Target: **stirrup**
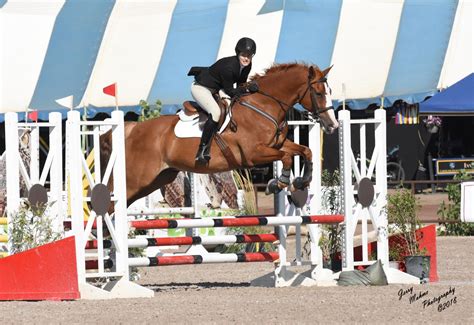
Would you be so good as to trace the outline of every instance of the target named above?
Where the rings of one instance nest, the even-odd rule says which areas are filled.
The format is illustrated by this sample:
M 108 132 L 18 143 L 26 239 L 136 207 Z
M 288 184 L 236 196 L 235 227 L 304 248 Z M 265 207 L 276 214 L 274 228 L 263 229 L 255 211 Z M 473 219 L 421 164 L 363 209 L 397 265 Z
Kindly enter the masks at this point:
M 199 148 L 195 158 L 195 161 L 200 163 L 205 164 L 211 159 L 210 152 L 210 144 L 207 145 L 199 146 Z

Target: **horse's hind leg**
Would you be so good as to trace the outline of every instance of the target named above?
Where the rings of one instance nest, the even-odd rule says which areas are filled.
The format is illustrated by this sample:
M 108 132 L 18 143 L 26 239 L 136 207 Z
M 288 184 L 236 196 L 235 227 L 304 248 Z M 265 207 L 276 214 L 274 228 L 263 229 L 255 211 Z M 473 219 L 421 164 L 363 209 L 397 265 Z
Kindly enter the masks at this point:
M 287 153 L 292 157 L 298 155 L 303 156 L 304 162 L 303 167 L 304 165 L 304 170 L 303 177 L 296 177 L 293 181 L 293 187 L 300 190 L 303 189 L 309 185 L 312 179 L 313 166 L 312 159 L 312 152 L 308 147 L 297 144 L 291 141 L 287 140 L 282 147 L 281 150 Z

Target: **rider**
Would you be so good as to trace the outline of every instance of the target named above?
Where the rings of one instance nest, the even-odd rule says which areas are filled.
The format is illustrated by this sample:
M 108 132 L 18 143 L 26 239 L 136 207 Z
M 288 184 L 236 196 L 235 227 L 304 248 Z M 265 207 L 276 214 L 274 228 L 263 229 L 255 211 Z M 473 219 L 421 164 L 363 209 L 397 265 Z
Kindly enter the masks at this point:
M 192 68 L 190 74 L 195 76 L 195 80 L 191 87 L 191 93 L 194 99 L 210 116 L 204 126 L 200 144 L 195 160 L 200 163 L 205 164 L 210 160 L 210 146 L 213 136 L 217 130 L 218 124 L 220 117 L 220 109 L 212 95 L 222 90 L 230 97 L 242 95 L 246 90 L 240 87 L 234 88 L 234 84 L 240 85 L 246 82 L 252 66 L 252 59 L 256 52 L 256 43 L 250 38 L 244 37 L 239 40 L 235 47 L 235 56 L 226 57 L 219 60 L 208 68 Z M 193 69 L 198 69 L 197 73 L 193 73 Z

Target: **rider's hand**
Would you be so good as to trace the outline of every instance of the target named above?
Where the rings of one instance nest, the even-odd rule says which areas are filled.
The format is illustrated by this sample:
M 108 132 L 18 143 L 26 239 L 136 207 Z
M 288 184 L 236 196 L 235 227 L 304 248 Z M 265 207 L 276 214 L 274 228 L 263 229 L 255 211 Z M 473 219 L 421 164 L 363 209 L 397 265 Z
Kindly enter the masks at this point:
M 243 86 L 239 86 L 239 88 L 238 86 L 235 92 L 235 96 L 240 96 L 246 93 L 247 93 L 247 88 Z
M 258 82 L 253 81 L 251 82 L 249 82 L 247 88 L 250 93 L 254 93 L 259 91 L 259 87 L 257 83 Z

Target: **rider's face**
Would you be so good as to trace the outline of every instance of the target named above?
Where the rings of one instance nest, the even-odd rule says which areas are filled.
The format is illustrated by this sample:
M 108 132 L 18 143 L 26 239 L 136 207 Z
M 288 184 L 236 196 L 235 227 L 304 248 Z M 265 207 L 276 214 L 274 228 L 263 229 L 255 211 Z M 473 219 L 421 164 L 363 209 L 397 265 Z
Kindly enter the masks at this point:
M 253 54 L 244 52 L 240 52 L 238 57 L 239 57 L 240 64 L 245 67 L 246 66 L 247 66 L 251 63 L 253 56 Z

